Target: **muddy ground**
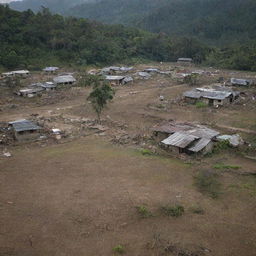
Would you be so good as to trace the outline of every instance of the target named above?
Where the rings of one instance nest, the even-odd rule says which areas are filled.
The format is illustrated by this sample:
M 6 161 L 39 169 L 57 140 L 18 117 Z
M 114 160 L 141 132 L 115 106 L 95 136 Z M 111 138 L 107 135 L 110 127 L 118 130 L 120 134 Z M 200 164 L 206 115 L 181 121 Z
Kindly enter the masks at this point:
M 10 158 L 0 157 L 0 255 L 75 255 L 102 256 L 119 254 L 112 249 L 119 244 L 123 246 L 125 255 L 173 255 L 252 256 L 256 254 L 256 177 L 250 174 L 256 172 L 255 161 L 247 158 L 238 150 L 232 149 L 206 157 L 197 159 L 185 158 L 179 159 L 157 150 L 157 145 L 152 144 L 150 127 L 164 120 L 195 121 L 206 124 L 223 132 L 230 132 L 231 128 L 236 129 L 250 145 L 254 143 L 256 126 L 254 94 L 256 89 L 241 89 L 246 92 L 242 100 L 229 106 L 217 109 L 203 108 L 185 104 L 181 99 L 182 92 L 191 88 L 187 84 L 182 84 L 168 76 L 158 75 L 148 80 L 137 80 L 132 84 L 116 88 L 116 94 L 114 100 L 103 113 L 102 129 L 93 129 L 95 114 L 86 99 L 92 88 L 74 88 L 53 92 L 29 99 L 16 96 L 8 89 L 2 89 L 0 121 L 5 122 L 21 118 L 34 119 L 40 122 L 49 129 L 60 128 L 66 136 L 59 140 L 52 139 L 31 143 L 2 145 L 1 149 L 13 154 Z M 201 193 L 195 185 L 195 177 L 199 170 L 217 171 L 220 184 L 219 197 L 214 199 L 205 193 Z M 235 73 L 231 71 L 216 71 L 209 69 L 217 74 L 209 76 L 202 76 L 199 81 L 199 85 L 207 85 L 217 81 L 221 77 L 227 79 L 231 76 L 255 77 L 254 73 Z M 165 216 L 161 210 L 163 206 L 181 204 L 186 211 L 179 217 Z M 143 206 L 153 215 L 143 219 L 137 211 L 137 206 Z M 158 153 L 153 155 L 143 155 L 139 149 L 149 147 Z M 22 81 L 23 85 L 42 78 L 42 74 L 33 74 L 29 81 Z M 151 64 L 165 70 L 173 68 L 172 63 L 162 64 Z M 233 169 L 214 169 L 216 165 L 237 166 Z M 204 210 L 199 214 L 195 214 L 194 207 L 199 207 Z M 161 94 L 165 97 L 163 102 L 158 99 Z M 136 66 L 139 71 L 146 66 Z

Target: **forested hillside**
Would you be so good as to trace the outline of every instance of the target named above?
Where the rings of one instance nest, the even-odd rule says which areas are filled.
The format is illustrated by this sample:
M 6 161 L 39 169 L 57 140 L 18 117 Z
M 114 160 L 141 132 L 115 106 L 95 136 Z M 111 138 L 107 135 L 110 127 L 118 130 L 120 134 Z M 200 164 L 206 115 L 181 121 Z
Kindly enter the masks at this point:
M 43 67 L 45 65 L 56 65 L 60 63 L 64 65 L 106 64 L 107 63 L 112 64 L 119 61 L 126 62 L 131 62 L 143 59 L 161 61 L 173 61 L 182 56 L 192 57 L 198 62 L 204 61 L 210 49 L 195 40 L 184 38 L 171 38 L 165 35 L 157 34 L 153 34 L 133 28 L 129 28 L 119 25 L 105 25 L 95 22 L 91 22 L 85 19 L 70 18 L 65 18 L 59 15 L 52 15 L 47 8 L 36 14 L 31 11 L 19 12 L 0 5 L 0 66 L 7 68 L 25 67 L 35 69 Z
M 30 9 L 36 12 L 41 10 L 42 6 L 46 8 L 48 8 L 53 12 L 59 13 L 63 13 L 65 12 L 72 7 L 80 4 L 85 2 L 89 2 L 98 1 L 96 0 L 48 0 L 25 0 L 21 1 L 15 1 L 10 3 L 10 7 L 15 10 L 22 11 L 24 11 Z
M 191 36 L 199 38 L 208 42 L 218 44 L 222 43 L 229 44 L 230 40 L 243 42 L 250 39 L 255 39 L 256 35 L 256 29 L 255 25 L 256 15 L 256 0 L 190 0 L 162 0 L 158 1 L 152 0 L 102 0 L 95 3 L 86 3 L 74 7 L 69 10 L 68 14 L 76 16 L 99 20 L 108 23 L 117 23 L 136 26 L 154 32 L 164 32 L 173 35 Z

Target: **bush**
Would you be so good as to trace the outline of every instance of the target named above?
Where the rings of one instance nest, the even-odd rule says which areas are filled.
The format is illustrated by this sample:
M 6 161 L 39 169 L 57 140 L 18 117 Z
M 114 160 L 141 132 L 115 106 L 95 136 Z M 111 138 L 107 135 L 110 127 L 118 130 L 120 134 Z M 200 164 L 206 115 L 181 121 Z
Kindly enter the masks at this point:
M 144 206 L 138 206 L 136 207 L 138 214 L 139 214 L 141 218 L 146 218 L 151 217 L 154 215 Z
M 141 149 L 140 151 L 142 155 L 153 155 L 153 152 L 148 149 Z
M 124 246 L 120 245 L 118 245 L 113 248 L 113 252 L 121 254 L 124 253 L 125 249 L 124 251 Z
M 211 198 L 215 198 L 219 197 L 220 193 L 220 189 L 221 185 L 218 180 L 218 176 L 215 172 L 209 171 L 201 171 L 197 173 L 198 174 L 194 177 L 195 181 L 195 185 L 199 190 L 201 193 L 208 194 Z
M 218 142 L 214 144 L 213 153 L 218 153 L 222 151 L 230 148 L 230 144 L 228 140 L 221 140 L 223 141 L 218 141 Z
M 165 206 L 161 208 L 164 214 L 168 216 L 177 217 L 181 216 L 182 214 L 183 216 L 184 211 L 184 207 L 180 205 L 177 205 L 173 206 Z
M 205 103 L 200 101 L 199 102 L 195 102 L 197 103 L 195 104 L 197 108 L 204 108 L 209 106 Z

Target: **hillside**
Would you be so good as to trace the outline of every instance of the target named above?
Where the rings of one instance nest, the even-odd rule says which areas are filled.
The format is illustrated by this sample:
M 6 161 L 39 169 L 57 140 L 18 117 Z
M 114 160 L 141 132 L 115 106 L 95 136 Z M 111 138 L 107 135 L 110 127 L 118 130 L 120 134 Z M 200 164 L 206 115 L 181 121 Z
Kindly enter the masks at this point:
M 28 9 L 30 9 L 35 12 L 39 11 L 42 7 L 48 8 L 53 12 L 62 13 L 66 11 L 74 6 L 81 4 L 81 3 L 94 1 L 96 0 L 71 0 L 73 1 L 65 0 L 25 0 L 21 1 L 15 1 L 10 3 L 9 5 L 12 9 L 20 11 L 24 11 Z
M 242 41 L 248 40 L 256 37 L 255 21 L 256 19 L 256 1 L 252 0 L 236 0 L 238 1 L 228 0 L 224 1 L 220 0 L 173 0 L 169 1 L 165 0 L 156 1 L 152 0 L 133 0 L 129 1 L 123 0 L 102 0 L 101 2 L 93 3 L 84 3 L 69 10 L 67 14 L 76 16 L 99 20 L 108 23 L 119 23 L 139 27 L 154 32 L 164 32 L 173 35 L 183 35 L 196 37 L 212 43 L 213 41 L 217 44 L 221 42 L 229 43 L 229 40 Z
M 18 12 L 0 5 L 0 66 L 11 68 L 20 67 L 39 68 L 45 65 L 56 65 L 59 63 L 64 63 L 68 65 L 102 64 L 128 61 L 129 62 L 142 59 L 161 61 L 174 61 L 180 56 L 186 56 L 191 57 L 200 62 L 205 59 L 205 56 L 208 51 L 206 47 L 197 41 L 188 39 L 172 39 L 168 36 L 153 34 L 133 28 L 129 28 L 119 25 L 104 25 L 96 22 L 92 22 L 85 19 L 69 18 L 65 18 L 59 15 L 52 15 L 47 8 L 36 14 L 29 10 L 24 12 Z M 181 45 L 189 45 L 184 47 Z M 186 41 L 190 42 L 185 44 Z

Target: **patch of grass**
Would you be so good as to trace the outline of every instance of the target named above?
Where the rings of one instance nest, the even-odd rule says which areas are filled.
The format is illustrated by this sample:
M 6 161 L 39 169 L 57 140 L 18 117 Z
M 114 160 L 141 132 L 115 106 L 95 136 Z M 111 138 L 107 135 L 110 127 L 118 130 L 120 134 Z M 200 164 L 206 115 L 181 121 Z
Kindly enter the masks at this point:
M 203 215 L 205 212 L 203 208 L 199 205 L 192 205 L 194 206 L 190 207 L 190 211 L 195 214 L 198 214 Z
M 141 149 L 140 152 L 142 155 L 154 155 L 154 154 L 151 150 L 147 149 Z
M 149 210 L 144 206 L 136 206 L 137 211 L 141 218 L 145 218 L 152 217 L 153 215 L 150 210 Z
M 182 216 L 185 210 L 183 206 L 181 205 L 176 205 L 174 206 L 165 206 L 161 208 L 162 212 L 166 215 L 168 216 L 177 217 Z
M 216 164 L 212 167 L 215 169 L 239 169 L 242 167 L 235 165 L 228 165 L 221 163 L 217 163 L 219 164 Z
M 207 104 L 203 102 L 199 101 L 197 102 L 196 102 L 195 106 L 198 108 L 203 108 L 208 107 L 208 104 Z
M 122 245 L 118 245 L 116 246 L 112 249 L 113 251 L 114 252 L 119 254 L 123 254 L 125 251 L 124 246 Z
M 220 191 L 221 185 L 219 181 L 218 180 L 218 176 L 216 172 L 208 171 L 199 171 L 195 177 L 194 178 L 195 182 L 194 183 L 195 185 L 201 193 L 206 194 L 212 198 L 218 198 L 221 193 Z

